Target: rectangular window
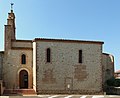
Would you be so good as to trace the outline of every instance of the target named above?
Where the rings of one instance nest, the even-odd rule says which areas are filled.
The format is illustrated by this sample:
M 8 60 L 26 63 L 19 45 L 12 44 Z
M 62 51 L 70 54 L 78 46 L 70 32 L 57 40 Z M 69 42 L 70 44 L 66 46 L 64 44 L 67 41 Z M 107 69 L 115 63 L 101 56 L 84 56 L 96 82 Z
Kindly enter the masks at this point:
M 50 62 L 51 56 L 51 51 L 49 47 L 47 50 L 47 62 Z
M 79 63 L 82 63 L 82 50 L 79 50 Z

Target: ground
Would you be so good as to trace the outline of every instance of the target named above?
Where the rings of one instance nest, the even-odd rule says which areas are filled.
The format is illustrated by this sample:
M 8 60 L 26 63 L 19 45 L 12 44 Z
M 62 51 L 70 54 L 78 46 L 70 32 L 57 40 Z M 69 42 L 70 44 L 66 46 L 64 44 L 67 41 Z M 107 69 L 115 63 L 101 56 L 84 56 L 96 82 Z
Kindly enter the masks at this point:
M 0 98 L 119 98 L 120 96 L 114 95 L 37 95 L 35 96 L 30 95 L 26 96 L 0 96 Z

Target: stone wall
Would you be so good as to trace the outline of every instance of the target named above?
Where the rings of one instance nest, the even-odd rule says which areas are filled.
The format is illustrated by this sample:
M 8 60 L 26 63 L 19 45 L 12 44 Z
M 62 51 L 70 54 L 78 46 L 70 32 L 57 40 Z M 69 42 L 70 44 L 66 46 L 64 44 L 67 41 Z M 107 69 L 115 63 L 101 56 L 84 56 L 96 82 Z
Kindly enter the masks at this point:
M 14 40 L 16 41 L 12 41 L 12 48 L 32 48 L 32 41 L 26 40 Z
M 33 55 L 34 53 L 33 58 L 33 88 L 36 92 L 36 69 L 37 71 L 36 66 L 36 44 L 37 43 L 33 42 Z
M 104 89 L 105 90 L 106 89 L 107 85 L 106 81 L 111 78 L 114 77 L 114 57 L 113 56 L 109 54 L 103 53 L 102 55 L 102 59 L 103 73 L 103 81 L 104 85 L 103 83 Z
M 64 93 L 70 91 L 73 93 L 92 94 L 102 93 L 102 49 L 102 44 L 94 43 L 85 42 L 87 43 L 77 42 L 71 42 L 53 41 L 43 41 L 39 40 L 37 41 L 36 42 L 36 54 L 37 52 L 36 59 L 37 63 L 36 65 L 37 77 L 36 75 L 37 81 L 37 92 L 40 93 Z M 50 63 L 46 62 L 46 49 L 49 48 L 51 49 L 51 61 Z M 80 63 L 78 62 L 79 50 L 82 50 L 83 54 L 82 56 L 83 62 L 84 63 Z
M 0 52 L 0 81 L 2 78 L 2 72 L 3 64 L 4 52 Z
M 32 60 L 33 60 L 32 52 L 31 48 L 30 50 L 26 49 L 15 49 L 17 50 L 13 49 L 15 50 L 9 50 L 5 55 L 4 61 L 3 72 L 3 76 L 5 84 L 6 89 L 12 89 L 19 88 L 19 75 L 21 70 L 26 70 L 28 73 L 28 80 L 29 78 L 28 88 L 32 88 L 33 84 L 32 86 L 32 80 L 33 76 L 32 73 L 32 69 L 33 65 L 31 64 L 33 64 Z M 25 54 L 26 56 L 26 64 L 21 64 L 21 58 L 22 54 Z

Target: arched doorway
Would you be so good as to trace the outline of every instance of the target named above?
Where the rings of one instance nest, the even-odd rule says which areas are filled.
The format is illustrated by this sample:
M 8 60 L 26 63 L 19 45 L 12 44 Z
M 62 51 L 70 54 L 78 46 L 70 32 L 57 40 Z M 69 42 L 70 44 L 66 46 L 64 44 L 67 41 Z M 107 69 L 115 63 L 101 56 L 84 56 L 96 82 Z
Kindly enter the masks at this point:
M 28 87 L 28 72 L 25 70 L 21 70 L 19 74 L 19 85 L 20 89 L 27 89 Z

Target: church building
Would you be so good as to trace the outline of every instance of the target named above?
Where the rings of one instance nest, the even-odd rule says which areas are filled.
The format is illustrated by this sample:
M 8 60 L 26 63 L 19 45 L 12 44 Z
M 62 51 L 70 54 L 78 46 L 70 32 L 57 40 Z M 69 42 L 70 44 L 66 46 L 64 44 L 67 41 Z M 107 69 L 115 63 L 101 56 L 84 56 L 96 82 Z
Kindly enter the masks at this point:
M 68 93 L 73 94 L 103 94 L 107 85 L 106 80 L 110 78 L 114 75 L 114 58 L 113 56 L 109 54 L 103 53 L 103 46 L 104 42 L 96 41 L 73 40 L 61 39 L 52 39 L 40 38 L 36 38 L 32 40 L 18 40 L 16 37 L 15 16 L 15 15 L 12 9 L 11 8 L 11 12 L 8 15 L 7 24 L 5 25 L 4 34 L 4 51 L 0 51 L 0 78 L 3 84 L 2 86 L 4 87 L 4 92 L 19 92 L 19 93 L 25 90 L 32 90 L 37 94 L 64 94 Z

